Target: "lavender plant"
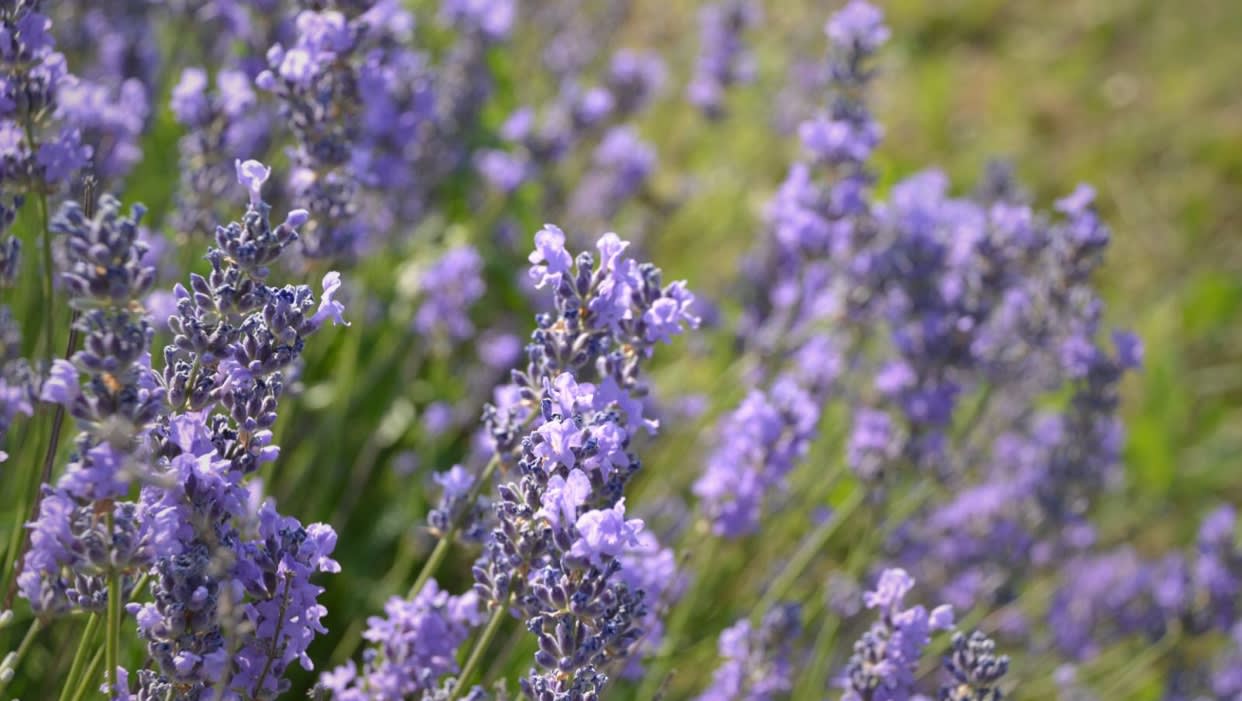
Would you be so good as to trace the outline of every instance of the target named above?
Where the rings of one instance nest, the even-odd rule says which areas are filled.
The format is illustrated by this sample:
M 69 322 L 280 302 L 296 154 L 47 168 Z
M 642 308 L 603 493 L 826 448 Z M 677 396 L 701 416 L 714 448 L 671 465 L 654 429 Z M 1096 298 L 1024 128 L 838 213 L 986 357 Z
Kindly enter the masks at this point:
M 1236 697 L 1242 689 L 1242 553 L 1230 481 L 1210 508 L 1180 483 L 1166 505 L 1143 503 L 1129 468 L 1122 396 L 1146 360 L 1137 336 L 1113 329 L 1096 280 L 1114 236 L 1104 218 L 1116 189 L 1022 187 L 1009 167 L 991 164 L 966 195 L 940 170 L 908 171 L 906 121 L 888 142 L 879 118 L 906 96 L 871 102 L 888 69 L 885 13 L 862 0 L 845 1 L 825 22 L 826 60 L 796 56 L 788 16 L 747 0 L 722 0 L 696 9 L 698 52 L 665 51 L 677 14 L 628 2 L 319 0 L 95 3 L 0 2 L 0 394 L 0 693 L 24 698 L 237 701 L 284 698 L 397 701 L 642 699 L 916 701 Z M 765 79 L 786 57 L 796 80 L 757 109 L 729 91 Z M 709 253 L 690 267 L 699 296 L 663 277 L 682 249 Z M 782 145 L 750 122 L 797 137 L 782 181 L 767 182 Z M 736 262 L 734 241 L 754 204 L 759 233 Z M 346 297 L 354 327 L 336 338 L 309 338 L 345 322 Z M 228 221 L 238 183 L 249 195 L 244 214 Z M 892 54 L 908 57 L 931 36 L 916 33 Z
M 164 349 L 164 372 L 156 374 L 149 361 L 153 328 L 138 300 L 154 282 L 154 269 L 141 263 L 145 250 L 136 233 L 142 209 L 121 217 L 117 200 L 105 195 L 89 220 L 75 201 L 64 204 L 51 229 L 64 237 L 70 265 L 62 277 L 81 313 L 78 323 L 84 346 L 68 361 L 57 359 L 40 399 L 65 406 L 82 430 L 65 473 L 44 491 L 18 582 L 21 594 L 42 618 L 78 611 L 106 615 L 107 684 L 115 697 L 128 698 L 128 680 L 116 657 L 124 608 L 135 617 L 155 667 L 138 673 L 139 697 L 171 694 L 181 698 L 209 698 L 226 690 L 250 698 L 271 698 L 286 689 L 285 670 L 294 659 L 310 665 L 304 653 L 325 610 L 314 601 L 322 590 L 308 581 L 315 572 L 340 570 L 330 556 L 337 537 L 330 527 L 281 516 L 244 478 L 278 453 L 270 431 L 283 385 L 282 371 L 296 360 L 305 338 L 330 319 L 341 323 L 343 306 L 333 298 L 340 276 L 329 272 L 318 310 L 308 287 L 268 287 L 269 266 L 294 239 L 307 214 L 298 210 L 274 228 L 259 191 L 271 171 L 256 161 L 236 162 L 237 179 L 250 190 L 250 203 L 243 221 L 216 228 L 216 245 L 206 255 L 213 269 L 209 277 L 191 274 L 192 293 L 178 284 L 173 342 Z M 151 603 L 125 602 L 137 597 L 139 575 L 151 578 Z

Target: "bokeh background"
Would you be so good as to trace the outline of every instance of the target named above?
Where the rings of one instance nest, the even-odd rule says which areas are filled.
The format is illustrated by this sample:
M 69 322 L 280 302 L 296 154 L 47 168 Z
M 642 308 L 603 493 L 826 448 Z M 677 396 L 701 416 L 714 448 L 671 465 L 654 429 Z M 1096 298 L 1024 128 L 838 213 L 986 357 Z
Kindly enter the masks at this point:
M 1115 522 L 1114 536 L 1151 549 L 1189 541 L 1203 512 L 1222 501 L 1242 503 L 1242 97 L 1242 3 L 1219 0 L 1055 0 L 1044 2 L 986 0 L 882 1 L 894 36 L 879 58 L 873 106 L 886 134 L 875 161 L 880 188 L 931 164 L 945 169 L 959 192 L 970 191 L 991 158 L 1007 159 L 1036 201 L 1044 206 L 1082 181 L 1094 184 L 1114 238 L 1099 279 L 1111 325 L 1135 330 L 1146 344 L 1145 368 L 1124 385 L 1127 484 L 1100 509 L 1102 523 Z M 414 301 L 401 290 L 438 251 L 421 243 L 487 239 L 495 213 L 474 208 L 465 183 L 441 216 L 422 223 L 398 258 L 363 260 L 352 274 L 383 295 L 350 301 L 353 327 L 319 335 L 309 347 L 299 395 L 287 401 L 277 433 L 284 455 L 263 477 L 282 508 L 307 522 L 325 519 L 340 531 L 343 572 L 326 582 L 330 633 L 311 649 L 321 667 L 338 662 L 362 624 L 392 594 L 404 591 L 433 542 L 423 529 L 433 470 L 446 469 L 465 454 L 468 431 L 432 438 L 421 428 L 429 405 L 468 394 L 451 355 L 417 345 L 393 319 L 409 318 Z M 762 229 L 762 210 L 799 148 L 788 121 L 802 116 L 781 97 L 798 84 L 798 65 L 823 59 L 823 22 L 839 3 L 767 0 L 762 26 L 746 35 L 758 58 L 758 79 L 731 91 L 725 120 L 706 122 L 681 96 L 698 48 L 697 4 L 680 0 L 635 0 L 629 3 L 578 3 L 584 21 L 597 23 L 603 61 L 614 47 L 657 49 L 670 65 L 666 93 L 636 124 L 659 153 L 651 195 L 681 204 L 658 217 L 622 210 L 612 227 L 624 235 L 641 232 L 641 243 L 670 279 L 685 278 L 730 321 L 740 311 L 731 280 Z M 839 448 L 844 421 L 793 476 L 790 500 L 763 534 L 706 552 L 684 552 L 687 563 L 709 557 L 719 573 L 695 590 L 682 624 L 688 641 L 671 662 L 667 698 L 687 698 L 710 677 L 718 632 L 748 611 L 823 503 L 800 502 Z M 710 396 L 703 413 L 670 422 L 663 438 L 644 448 L 644 471 L 628 500 L 656 512 L 687 497 L 712 434 L 704 430 L 746 391 L 730 361 L 727 323 L 660 354 L 651 378 L 662 401 Z M 498 89 L 487 118 L 496 125 L 513 107 L 546 99 L 553 88 L 535 69 L 546 36 L 535 23 L 521 21 L 513 45 L 490 58 Z M 144 140 L 145 159 L 124 188 L 124 201 L 146 201 L 156 222 L 172 203 L 180 130 L 170 117 L 165 92 L 154 128 Z M 1140 665 L 1121 656 L 1086 671 L 1119 683 L 1111 698 L 1159 699 L 1163 669 L 1159 659 Z M 32 656 L 23 699 L 52 698 L 67 655 L 56 646 L 67 633 L 54 631 Z M 488 677 L 527 668 L 530 644 L 515 625 L 496 647 Z M 1016 663 L 1017 699 L 1049 699 L 1049 665 Z M 441 584 L 456 592 L 468 586 L 471 553 L 458 549 L 442 569 Z M 507 270 L 488 260 L 488 287 L 514 309 L 525 309 Z M 797 595 L 815 599 L 836 559 L 830 557 L 798 581 Z M 510 207 L 524 242 L 544 221 L 528 202 Z M 622 685 L 612 698 L 650 700 L 650 686 Z M 474 312 L 480 327 L 499 321 L 501 304 Z M 200 266 L 195 245 L 180 252 L 185 267 Z M 524 334 L 528 317 L 514 315 L 510 330 Z M 412 2 L 419 16 L 435 15 L 428 2 Z M 177 36 L 160 37 L 172 56 Z M 796 698 L 822 698 L 800 687 Z M 301 690 L 314 680 L 296 675 Z

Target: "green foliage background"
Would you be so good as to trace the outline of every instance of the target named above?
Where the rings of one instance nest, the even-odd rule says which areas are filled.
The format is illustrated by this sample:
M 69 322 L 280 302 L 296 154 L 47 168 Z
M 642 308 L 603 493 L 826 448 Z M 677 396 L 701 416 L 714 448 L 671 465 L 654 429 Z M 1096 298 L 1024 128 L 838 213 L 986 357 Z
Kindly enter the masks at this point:
M 1069 191 L 1078 180 L 1094 183 L 1115 238 L 1100 279 L 1112 325 L 1135 329 L 1146 343 L 1146 368 L 1125 387 L 1128 484 L 1099 511 L 1106 530 L 1146 548 L 1187 542 L 1200 514 L 1219 501 L 1242 501 L 1242 237 L 1242 4 L 1220 0 L 1057 0 L 1029 2 L 990 0 L 895 1 L 884 3 L 894 38 L 882 55 L 874 105 L 886 132 L 877 163 L 882 187 L 929 164 L 944 168 L 960 191 L 970 187 L 990 156 L 1007 157 L 1040 204 Z M 423 532 L 430 471 L 447 468 L 462 454 L 464 440 L 437 443 L 420 437 L 416 414 L 429 400 L 462 396 L 453 361 L 400 332 L 411 305 L 396 292 L 404 269 L 386 257 L 365 261 L 347 277 L 363 280 L 376 299 L 352 301 L 353 327 L 324 332 L 309 343 L 304 393 L 287 401 L 278 432 L 284 455 L 263 477 L 282 510 L 308 521 L 328 520 L 341 531 L 342 574 L 324 580 L 331 633 L 311 650 L 320 668 L 327 668 L 338 642 L 409 584 L 433 541 Z M 686 204 L 647 235 L 645 244 L 666 274 L 721 302 L 727 319 L 737 311 L 728 282 L 759 230 L 759 213 L 798 150 L 794 140 L 771 130 L 772 100 L 786 82 L 789 60 L 822 56 L 824 20 L 837 3 L 768 0 L 764 27 L 750 36 L 760 59 L 760 78 L 731 95 L 729 120 L 705 123 L 678 95 L 698 47 L 693 4 L 679 0 L 638 0 L 616 34 L 617 45 L 658 48 L 674 69 L 670 95 L 640 121 L 639 129 L 659 150 L 656 192 L 693 192 Z M 712 577 L 694 585 L 681 617 L 684 640 L 662 665 L 673 670 L 667 698 L 685 698 L 704 685 L 714 664 L 718 631 L 751 611 L 765 584 L 792 557 L 816 507 L 849 503 L 853 485 L 826 481 L 838 459 L 845 416 L 829 412 L 827 436 L 793 478 L 797 505 L 776 515 L 763 535 L 731 545 L 706 546 L 692 537 L 683 555 L 688 564 L 711 563 Z M 643 447 L 644 474 L 628 500 L 633 506 L 687 494 L 710 435 L 702 430 L 744 393 L 724 330 L 662 350 L 652 381 L 664 398 L 697 391 L 712 397 L 709 412 L 698 424 L 674 424 L 658 443 Z M 155 222 L 169 204 L 177 173 L 176 128 L 165 106 L 146 146 L 146 159 L 128 183 L 123 200 L 147 202 Z M 28 701 L 56 697 L 82 623 L 70 621 L 44 633 L 12 688 Z M 1156 699 L 1167 650 L 1141 651 L 1135 646 L 1088 669 L 1117 698 Z M 491 221 L 468 207 L 464 182 L 442 217 L 425 224 L 400 253 L 412 265 L 444 241 L 487 238 Z M 501 81 L 492 119 L 547 92 L 528 74 L 539 38 L 526 35 L 491 59 Z M 808 602 L 822 599 L 823 583 L 831 569 L 856 565 L 850 556 L 870 534 L 865 517 L 851 522 L 790 592 Z M 1049 699 L 1051 662 L 1013 650 L 1018 699 Z M 530 642 L 513 623 L 488 663 L 489 678 L 526 669 Z M 476 314 L 485 323 L 505 304 L 522 309 L 509 287 L 503 260 L 491 259 L 489 301 Z M 458 548 L 441 570 L 440 582 L 454 591 L 467 587 L 471 554 Z M 813 684 L 838 668 L 840 659 L 820 658 L 797 689 L 796 699 L 822 698 Z M 808 644 L 835 633 L 830 620 L 813 607 Z M 421 469 L 404 477 L 392 468 L 398 455 L 411 449 L 420 457 Z M 544 217 L 520 201 L 511 208 L 531 234 Z M 618 687 L 612 699 L 650 699 L 651 685 Z M 21 629 L 0 630 L 0 651 L 15 647 Z M 187 265 L 200 258 L 202 242 L 182 242 Z M 135 643 L 122 656 L 133 667 L 142 653 Z M 5 512 L 0 533 L 8 542 L 13 514 Z M 512 329 L 523 332 L 530 323 L 518 311 Z M 31 459 L 38 451 L 29 446 L 13 459 Z M 18 226 L 33 229 L 29 207 Z M 630 214 L 615 222 L 624 237 Z

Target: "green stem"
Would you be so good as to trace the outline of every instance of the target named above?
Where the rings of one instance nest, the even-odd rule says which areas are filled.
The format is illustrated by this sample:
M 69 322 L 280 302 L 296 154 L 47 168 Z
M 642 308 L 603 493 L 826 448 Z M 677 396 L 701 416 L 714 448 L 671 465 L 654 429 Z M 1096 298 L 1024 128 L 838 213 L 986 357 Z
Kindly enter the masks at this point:
M 492 663 L 483 677 L 482 683 L 485 688 L 492 687 L 498 677 L 502 675 L 508 664 L 518 650 L 525 639 L 528 632 L 524 626 L 515 626 L 507 637 L 497 653 L 492 659 Z
M 448 531 L 442 534 L 436 546 L 422 568 L 407 596 L 411 598 L 417 595 L 432 577 L 446 556 L 456 536 L 463 524 L 472 504 L 476 501 L 491 478 L 501 461 L 499 456 L 493 456 L 484 469 L 481 475 L 475 481 L 466 497 L 466 508 L 453 522 Z
M 45 290 L 44 318 L 42 322 L 45 329 L 45 355 L 49 368 L 54 356 L 55 333 L 54 316 L 55 307 L 54 298 L 54 275 L 52 238 L 49 225 L 48 206 L 46 194 L 41 192 L 37 200 L 43 234 L 43 254 Z
M 76 652 L 71 663 L 70 669 L 59 697 L 59 701 L 68 701 L 71 697 L 71 690 L 76 690 L 76 681 L 85 661 L 87 652 L 91 647 L 94 641 L 96 631 L 101 618 L 96 614 L 91 614 L 82 635 Z
M 4 691 L 14 676 L 21 661 L 43 625 L 42 621 L 36 618 L 31 624 L 15 652 L 5 657 L 0 663 L 0 694 Z
M 119 569 L 114 565 L 109 577 L 107 606 L 106 651 L 105 665 L 110 692 L 116 688 L 116 670 L 118 665 L 122 614 L 122 599 L 121 574 Z M 110 512 L 107 519 L 109 533 L 113 532 L 113 518 Z
M 807 675 L 802 677 L 801 684 L 795 690 L 796 694 L 807 694 L 807 696 L 798 695 L 794 698 L 809 698 L 823 690 L 826 686 L 830 671 L 828 667 L 828 658 L 840 624 L 840 617 L 829 615 L 827 620 L 819 629 L 813 647 L 813 661 L 808 667 Z
M 763 595 L 752 614 L 755 623 L 775 604 L 784 597 L 843 522 L 861 505 L 866 490 L 860 486 L 855 489 L 841 506 L 835 510 L 827 520 L 803 542 L 784 568 Z
M 694 604 L 703 599 L 702 589 L 705 583 L 705 578 L 701 567 L 696 567 L 690 572 L 693 579 L 688 585 L 685 593 L 674 607 L 666 628 L 664 641 L 656 658 L 652 660 L 640 686 L 637 698 L 653 698 L 660 683 L 669 674 L 674 652 L 680 653 L 681 636 L 695 610 Z M 703 528 L 698 534 L 698 540 L 682 543 L 679 549 L 686 553 L 695 553 L 701 555 L 696 559 L 701 563 L 712 563 L 716 550 L 720 543 L 720 539 L 710 532 L 709 527 L 703 523 Z
M 502 605 L 496 608 L 466 662 L 449 697 L 448 701 L 456 701 L 469 683 L 471 678 L 481 662 L 483 656 L 487 649 L 499 630 L 507 614 L 508 607 L 512 597 L 512 590 Z
M 101 662 L 104 652 L 103 648 L 97 648 L 91 659 L 87 664 L 72 696 L 68 701 L 80 701 L 85 698 L 91 686 L 91 680 Z
M 363 627 L 363 619 L 359 617 L 351 621 L 345 632 L 329 657 L 331 667 L 340 666 L 352 658 L 357 646 L 361 639 Z
M 1127 691 L 1134 693 L 1133 682 L 1145 673 L 1160 672 L 1156 664 L 1180 643 L 1182 638 L 1180 625 L 1168 631 L 1154 644 L 1147 647 L 1136 655 L 1113 676 L 1106 685 L 1102 682 L 1096 685 L 1101 691 L 1101 698 L 1125 698 Z
M 20 471 L 17 488 L 18 494 L 18 501 L 13 512 L 13 522 L 4 563 L 2 583 L 0 591 L 6 592 L 0 603 L 0 610 L 10 610 L 12 598 L 6 593 L 16 590 L 16 570 L 18 566 L 18 557 L 27 532 L 25 527 L 27 510 L 29 502 L 28 495 L 31 480 L 35 473 L 31 470 L 25 469 Z

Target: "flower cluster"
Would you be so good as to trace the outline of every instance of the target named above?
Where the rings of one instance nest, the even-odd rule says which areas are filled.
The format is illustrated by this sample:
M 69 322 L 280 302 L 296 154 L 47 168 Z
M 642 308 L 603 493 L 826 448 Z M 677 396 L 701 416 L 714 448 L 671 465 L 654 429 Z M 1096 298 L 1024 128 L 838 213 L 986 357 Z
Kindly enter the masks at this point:
M 882 573 L 875 589 L 863 596 L 867 608 L 879 610 L 880 618 L 855 644 L 854 652 L 843 675 L 842 684 L 845 690 L 843 701 L 908 701 L 915 692 L 916 673 L 924 650 L 934 632 L 949 629 L 953 626 L 953 612 L 950 606 L 941 606 L 929 612 L 921 604 L 902 609 L 904 599 L 914 586 L 914 581 L 904 570 L 894 569 Z
M 637 399 L 639 363 L 651 354 L 653 344 L 698 324 L 688 308 L 693 298 L 680 282 L 661 288 L 659 270 L 624 256 L 627 244 L 611 233 L 598 242 L 599 265 L 588 252 L 573 259 L 564 247 L 564 234 L 550 226 L 537 233 L 531 273 L 538 286 L 550 288 L 556 299 L 556 314 L 541 315 L 527 350 L 528 368 L 514 375 L 520 403 L 509 407 L 491 407 L 487 415 L 501 456 L 519 446 L 516 480 L 500 484 L 495 527 L 475 568 L 476 590 L 497 612 L 513 606 L 540 642 L 535 667 L 522 682 L 523 691 L 537 700 L 598 694 L 609 678 L 609 669 L 623 664 L 644 633 L 640 626 L 649 614 L 642 573 L 624 574 L 626 555 L 658 547 L 641 537 L 643 521 L 626 517 L 624 486 L 640 466 L 629 448 L 630 438 L 641 427 L 653 428 Z M 538 410 L 522 408 L 537 400 Z M 531 424 L 517 443 L 518 431 Z
M 753 79 L 756 70 L 753 58 L 745 46 L 742 36 L 745 31 L 758 24 L 761 19 L 762 6 L 752 0 L 726 0 L 702 7 L 699 14 L 700 34 L 700 49 L 694 77 L 687 89 L 688 99 L 708 117 L 717 119 L 725 115 L 724 100 L 726 90 L 733 84 L 747 82 Z
M 61 612 L 73 609 L 102 611 L 106 604 L 109 575 L 120 570 L 131 581 L 150 555 L 146 524 L 136 517 L 136 504 L 124 501 L 134 481 L 141 480 L 150 453 L 144 437 L 163 411 L 165 392 L 150 367 L 149 347 L 154 331 L 137 302 L 154 283 L 155 269 L 140 263 L 146 248 L 138 240 L 138 224 L 143 212 L 139 207 L 124 217 L 116 200 L 105 195 L 90 218 L 77 202 L 67 202 L 53 221 L 52 230 L 63 237 L 69 265 L 61 277 L 79 314 L 76 324 L 83 337 L 83 348 L 69 360 L 57 360 L 41 390 L 41 400 L 63 405 L 83 430 L 75 440 L 73 459 L 55 487 L 45 486 L 37 517 L 31 525 L 31 544 L 18 580 L 21 593 L 37 611 Z
M 331 698 L 337 701 L 403 701 L 437 689 L 439 679 L 458 671 L 456 660 L 457 649 L 466 639 L 472 627 L 479 625 L 478 599 L 473 591 L 453 597 L 441 590 L 433 579 L 412 599 L 392 598 L 385 605 L 385 617 L 370 617 L 364 638 L 376 645 L 368 650 L 361 671 L 353 661 L 321 677 L 321 688 L 331 692 Z
M 441 495 L 435 507 L 428 512 L 428 525 L 432 533 L 443 537 L 454 530 L 454 526 L 460 524 L 465 526 L 458 535 L 467 542 L 482 543 L 486 535 L 484 526 L 488 511 L 489 501 L 484 497 L 479 495 L 472 503 L 469 497 L 476 485 L 476 478 L 470 472 L 460 465 L 455 465 L 448 470 L 435 475 L 434 479 L 441 489 Z
M 940 697 L 943 701 L 1002 701 L 1003 695 L 998 686 L 998 682 L 1008 672 L 1009 662 L 1008 656 L 995 654 L 995 643 L 978 630 L 967 636 L 960 632 L 953 633 L 950 651 L 944 661 L 944 668 L 952 679 L 941 688 Z
M 361 102 L 357 62 L 361 60 L 361 42 L 371 23 L 360 17 L 349 19 L 340 10 L 307 10 L 298 14 L 295 22 L 296 42 L 290 47 L 277 43 L 267 53 L 269 67 L 254 80 L 260 89 L 277 95 L 282 105 L 281 117 L 287 120 L 297 142 L 290 182 L 293 201 L 305 205 L 314 217 L 304 230 L 301 247 L 310 258 L 331 258 L 352 254 L 364 231 L 357 212 L 358 180 L 350 166 L 351 149 L 358 137 L 358 109 Z
M 267 287 L 268 266 L 295 237 L 303 211 L 273 229 L 259 191 L 270 171 L 257 162 L 237 163 L 237 179 L 250 190 L 251 203 L 242 222 L 217 229 L 209 277 L 191 275 L 192 292 L 178 286 L 173 342 L 165 349 L 163 373 L 151 370 L 152 325 L 138 301 L 154 283 L 155 270 L 142 262 L 146 251 L 137 231 L 141 209 L 122 217 L 118 201 L 105 195 L 91 217 L 75 201 L 64 204 L 51 229 L 63 237 L 68 264 L 62 278 L 76 309 L 84 347 L 69 360 L 57 360 L 40 398 L 63 405 L 81 429 L 68 469 L 54 487 L 45 486 L 19 583 L 22 595 L 40 612 L 103 611 L 111 597 L 129 598 L 140 573 L 151 576 L 151 602 L 128 604 L 155 665 L 138 673 L 139 699 L 171 694 L 179 698 L 209 698 L 216 688 L 253 698 L 273 698 L 288 687 L 284 672 L 295 659 L 308 668 L 307 645 L 323 629 L 319 621 L 326 611 L 315 601 L 322 589 L 310 582 L 312 574 L 340 569 L 330 557 L 337 536 L 323 523 L 306 526 L 279 514 L 244 477 L 277 454 L 270 432 L 282 386 L 281 371 L 296 360 L 305 338 L 330 318 L 339 323 L 343 306 L 332 298 L 340 279 L 331 273 L 318 310 L 308 287 Z M 127 676 L 122 669 L 114 696 L 128 699 Z
M 215 90 L 210 90 L 209 74 L 202 68 L 193 67 L 184 69 L 171 95 L 171 109 L 176 119 L 186 130 L 179 143 L 181 173 L 172 223 L 176 231 L 204 236 L 212 235 L 220 215 L 220 204 L 235 184 L 234 160 L 265 152 L 270 119 L 266 113 L 257 109 L 256 97 L 249 78 L 239 69 L 222 69 L 215 75 Z
M 61 92 L 77 84 L 77 79 L 69 73 L 64 55 L 54 50 L 55 43 L 51 33 L 51 20 L 39 11 L 39 2 L 24 1 L 7 4 L 0 13 L 0 23 L 6 40 L 0 48 L 0 141 L 0 181 L 9 192 L 35 191 L 58 188 L 89 162 L 93 150 L 84 140 L 81 130 L 69 121 L 61 122 L 58 107 Z
M 87 3 L 0 2 L 0 473 L 1 694 L 45 697 L 52 687 L 25 673 L 81 632 L 60 696 L 78 698 L 94 687 L 115 700 L 268 701 L 306 691 L 320 701 L 593 701 L 605 696 L 761 701 L 829 695 L 851 701 L 1000 701 L 1016 689 L 1043 698 L 1127 697 L 1142 676 L 1173 699 L 1242 698 L 1242 548 L 1233 504 L 1203 513 L 1196 536 L 1106 508 L 1109 494 L 1125 493 L 1121 391 L 1145 353 L 1136 336 L 1111 330 L 1094 280 L 1112 238 L 1094 189 L 1082 184 L 1043 206 L 997 164 L 965 195 L 941 171 L 893 172 L 868 97 L 889 31 L 882 12 L 863 0 L 845 0 L 823 27 L 827 59 L 790 58 L 795 87 L 763 109 L 799 153 L 779 182 L 743 184 L 770 197 L 759 212 L 759 234 L 735 272 L 718 260 L 720 300 L 705 303 L 646 259 L 652 233 L 684 199 L 719 191 L 693 148 L 659 149 L 679 123 L 655 107 L 671 77 L 660 54 L 619 44 L 633 2 L 326 0 L 95 0 Z M 749 36 L 762 20 L 759 0 L 714 0 L 698 11 L 698 55 L 681 80 L 682 107 L 716 123 L 729 117 L 730 90 L 760 77 Z M 307 352 L 310 337 L 346 321 L 344 298 L 357 299 L 361 337 Z M 652 370 L 656 347 L 693 335 L 692 363 Z M 719 667 L 693 672 L 693 639 L 717 643 Z M 1115 670 L 1118 651 L 1154 644 L 1150 664 Z M 148 197 L 152 212 L 109 195 L 125 183 Z M 999 651 L 1019 644 L 1039 657 L 1013 666 Z M 329 593 L 320 578 L 346 567 L 348 580 Z M 237 184 L 249 195 L 244 214 L 230 222 Z M 1049 679 L 1014 680 L 1048 661 Z M 549 219 L 534 235 L 533 253 L 516 234 Z M 642 464 L 663 457 L 672 463 L 649 475 Z M 955 629 L 955 615 L 988 630 Z M 277 183 L 265 162 L 288 164 Z
M 645 184 L 657 164 L 655 151 L 628 123 L 646 110 L 665 82 L 665 66 L 655 54 L 623 48 L 614 53 L 600 84 L 592 85 L 587 76 L 563 76 L 554 100 L 539 110 L 523 106 L 511 114 L 498 131 L 505 147 L 480 150 L 475 156 L 475 167 L 494 189 L 507 195 L 528 182 L 539 182 L 543 191 L 545 210 L 563 210 L 567 218 L 588 228 L 610 221 L 624 205 L 645 193 Z M 590 153 L 586 170 L 576 181 L 562 182 L 557 176 L 559 165 L 574 161 L 575 153 Z
M 799 607 L 795 604 L 783 604 L 766 613 L 758 629 L 754 629 L 749 620 L 742 620 L 722 632 L 718 644 L 719 655 L 727 661 L 713 673 L 711 685 L 698 697 L 699 701 L 730 701 L 744 699 L 748 701 L 770 701 L 785 697 L 792 689 L 791 641 L 796 638 L 801 624 Z
M 474 335 L 474 327 L 469 317 L 470 306 L 484 295 L 486 287 L 481 275 L 483 262 L 477 251 L 471 246 L 458 246 L 447 251 L 425 271 L 420 275 L 419 284 L 424 299 L 415 314 L 413 325 L 416 331 L 425 336 L 439 336 L 455 342 L 463 341 Z
M 770 394 L 755 390 L 732 412 L 723 419 L 718 429 L 719 440 L 707 459 L 703 475 L 695 482 L 694 491 L 718 536 L 734 538 L 755 532 L 759 526 L 768 492 L 781 483 L 806 452 L 817 431 L 819 420 L 819 404 L 790 377 L 784 377 L 777 381 Z

